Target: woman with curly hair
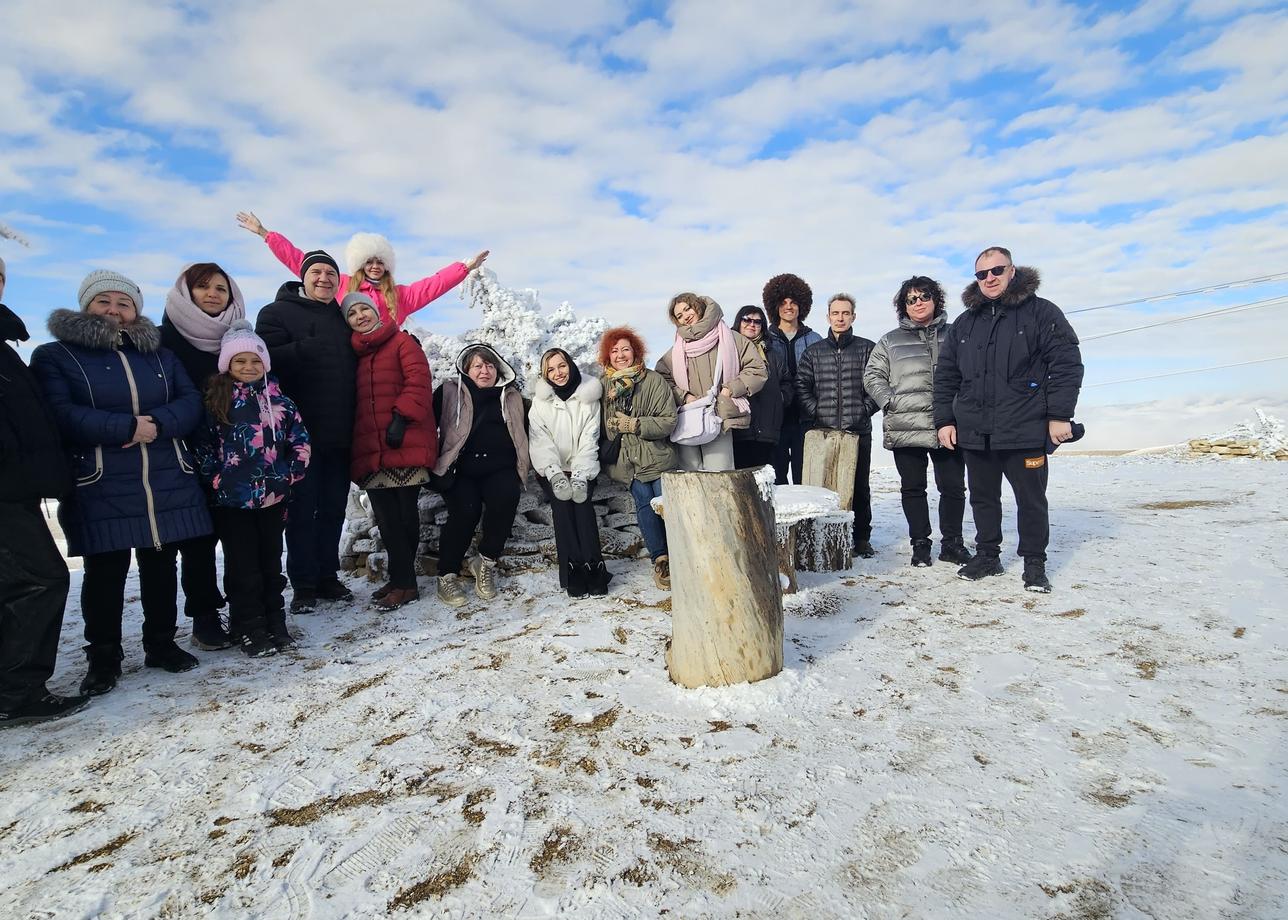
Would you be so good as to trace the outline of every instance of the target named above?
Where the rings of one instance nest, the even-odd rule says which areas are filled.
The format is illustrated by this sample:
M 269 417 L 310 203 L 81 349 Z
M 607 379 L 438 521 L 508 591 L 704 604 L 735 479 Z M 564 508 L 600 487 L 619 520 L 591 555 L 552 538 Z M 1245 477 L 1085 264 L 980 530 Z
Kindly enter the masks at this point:
M 733 430 L 749 428 L 751 417 L 750 397 L 758 393 L 766 384 L 767 372 L 765 361 L 746 337 L 734 334 L 724 323 L 721 307 L 709 297 L 687 292 L 673 296 L 668 306 L 668 315 L 676 327 L 675 345 L 660 358 L 655 368 L 671 385 L 677 407 L 705 398 L 719 381 L 715 407 L 722 424 L 719 436 L 705 444 L 678 446 L 680 467 L 685 470 L 724 471 L 734 470 Z
M 807 347 L 823 338 L 804 323 L 812 307 L 812 290 L 804 280 L 793 274 L 779 274 L 770 279 L 763 288 L 762 301 L 770 323 L 769 334 L 784 347 L 791 390 L 794 395 L 799 360 Z M 784 405 L 782 422 L 774 462 L 777 484 L 786 484 L 790 467 L 793 482 L 800 483 L 802 474 L 804 428 L 800 425 L 799 408 L 794 397 Z
M 893 300 L 900 326 L 881 337 L 871 353 L 864 374 L 864 388 L 883 410 L 883 447 L 892 451 L 901 482 L 901 498 L 912 547 L 912 566 L 931 566 L 931 529 L 927 497 L 927 462 L 932 463 L 939 496 L 940 560 L 962 565 L 973 558 L 963 543 L 962 526 L 965 504 L 965 469 L 961 452 L 940 446 L 933 420 L 934 375 L 948 327 L 943 288 L 927 276 L 915 276 L 904 281 Z
M 659 589 L 668 590 L 670 586 L 667 541 L 663 522 L 651 506 L 651 499 L 661 496 L 661 475 L 678 466 L 676 450 L 669 439 L 677 421 L 677 412 L 670 385 L 657 373 L 644 366 L 645 346 L 639 335 L 628 326 L 608 329 L 601 338 L 598 358 L 603 371 L 603 409 L 605 446 L 601 451 L 601 460 L 611 478 L 627 485 L 635 503 L 640 530 L 654 566 L 654 579 Z

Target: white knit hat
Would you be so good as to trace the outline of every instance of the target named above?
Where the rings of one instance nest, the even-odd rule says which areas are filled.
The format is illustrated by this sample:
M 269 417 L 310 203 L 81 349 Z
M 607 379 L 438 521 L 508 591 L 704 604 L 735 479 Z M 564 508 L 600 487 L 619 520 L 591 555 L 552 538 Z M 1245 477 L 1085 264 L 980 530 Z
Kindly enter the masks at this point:
M 103 292 L 116 292 L 125 294 L 131 298 L 137 311 L 141 314 L 143 309 L 143 297 L 137 284 L 122 274 L 108 270 L 96 270 L 89 273 L 81 283 L 78 294 L 80 309 L 85 310 L 94 297 Z
M 387 272 L 393 276 L 395 268 L 395 255 L 391 244 L 385 237 L 378 234 L 360 232 L 353 235 L 346 247 L 345 255 L 349 274 L 354 275 L 360 272 L 371 257 L 378 257 L 383 263 Z

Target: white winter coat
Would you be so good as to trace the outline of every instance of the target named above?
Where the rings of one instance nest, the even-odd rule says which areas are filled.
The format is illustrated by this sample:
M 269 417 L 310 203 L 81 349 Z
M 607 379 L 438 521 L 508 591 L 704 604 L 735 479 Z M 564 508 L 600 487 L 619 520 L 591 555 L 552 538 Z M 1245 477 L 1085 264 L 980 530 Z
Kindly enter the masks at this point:
M 533 470 L 546 477 L 551 467 L 583 476 L 588 480 L 594 480 L 599 472 L 598 445 L 600 433 L 600 402 L 603 390 L 600 380 L 587 374 L 572 396 L 566 401 L 559 399 L 547 381 L 540 379 L 535 382 L 533 399 L 529 413 L 529 449 Z

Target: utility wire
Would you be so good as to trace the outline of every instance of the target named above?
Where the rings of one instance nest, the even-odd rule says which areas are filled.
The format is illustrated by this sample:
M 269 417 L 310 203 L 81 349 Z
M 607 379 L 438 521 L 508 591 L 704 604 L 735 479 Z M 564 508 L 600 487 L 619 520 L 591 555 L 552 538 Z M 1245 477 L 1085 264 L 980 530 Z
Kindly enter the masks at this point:
M 1099 310 L 1145 303 L 1149 303 L 1198 294 L 1202 294 L 1282 280 L 1288 280 L 1288 272 L 1279 273 L 1217 284 L 1195 289 L 1143 297 L 1112 303 L 1064 311 L 1067 315 L 1071 315 Z
M 1176 317 L 1156 322 L 1100 334 L 1082 337 L 1081 341 L 1086 342 L 1113 336 L 1195 320 L 1206 318 L 1228 315 L 1281 304 L 1288 303 L 1288 294 L 1266 300 L 1235 305 L 1219 309 Z
M 1233 368 L 1284 360 L 1288 360 L 1288 355 L 1275 356 L 1277 357 L 1266 358 L 1230 364 L 1193 369 L 1111 381 L 1084 385 L 1083 389 L 1133 382 L 1138 382 L 1194 373 Z

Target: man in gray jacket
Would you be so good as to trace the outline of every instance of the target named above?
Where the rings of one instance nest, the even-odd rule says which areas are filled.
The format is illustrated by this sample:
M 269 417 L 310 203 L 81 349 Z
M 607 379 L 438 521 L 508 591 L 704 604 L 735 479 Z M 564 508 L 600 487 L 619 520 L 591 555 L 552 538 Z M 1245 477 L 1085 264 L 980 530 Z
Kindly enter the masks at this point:
M 938 514 L 941 537 L 940 560 L 962 565 L 973 558 L 963 543 L 962 530 L 965 502 L 965 468 L 961 453 L 940 446 L 933 419 L 934 374 L 948 326 L 943 288 L 934 280 L 924 276 L 915 276 L 904 281 L 893 301 L 900 325 L 880 339 L 873 350 L 864 373 L 864 388 L 884 410 L 883 447 L 892 451 L 901 482 L 901 498 L 912 547 L 912 566 L 922 567 L 932 565 L 931 525 L 927 497 L 927 465 L 932 463 L 939 496 Z
M 868 339 L 854 335 L 852 328 L 855 316 L 854 298 L 848 294 L 836 294 L 828 302 L 829 333 L 826 338 L 809 346 L 805 351 L 799 364 L 796 383 L 802 430 L 829 428 L 854 432 L 860 435 L 859 455 L 856 466 L 853 503 L 855 553 L 865 559 L 876 555 L 871 543 L 871 498 L 869 481 L 871 457 L 871 417 L 880 408 L 863 387 L 863 374 L 874 343 Z

